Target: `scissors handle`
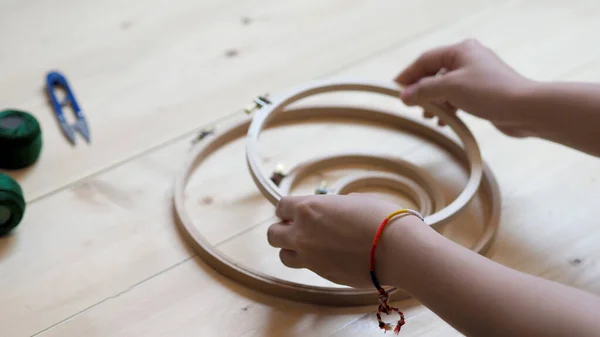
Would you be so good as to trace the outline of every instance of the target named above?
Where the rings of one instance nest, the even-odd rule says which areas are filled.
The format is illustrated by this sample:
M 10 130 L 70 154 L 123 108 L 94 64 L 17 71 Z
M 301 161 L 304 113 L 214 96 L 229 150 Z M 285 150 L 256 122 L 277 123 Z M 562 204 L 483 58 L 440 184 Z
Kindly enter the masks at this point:
M 47 90 L 53 109 L 63 132 L 71 144 L 75 144 L 75 132 L 79 132 L 89 144 L 90 140 L 90 131 L 82 111 L 65 77 L 57 71 L 52 71 L 47 74 L 46 78 Z M 77 120 L 73 126 L 68 123 L 64 115 L 62 107 L 70 104 Z M 64 90 L 66 95 L 63 102 L 60 103 L 54 92 L 55 87 L 60 87 Z
M 64 119 L 62 111 L 63 102 L 59 102 L 54 93 L 54 87 L 58 86 L 63 88 L 66 93 L 66 101 L 63 103 L 70 103 L 73 109 L 75 114 L 78 119 L 83 119 L 84 117 L 81 109 L 78 104 L 70 87 L 65 77 L 61 74 L 57 72 L 53 71 L 48 73 L 46 78 L 48 94 L 49 94 L 53 107 L 58 117 Z

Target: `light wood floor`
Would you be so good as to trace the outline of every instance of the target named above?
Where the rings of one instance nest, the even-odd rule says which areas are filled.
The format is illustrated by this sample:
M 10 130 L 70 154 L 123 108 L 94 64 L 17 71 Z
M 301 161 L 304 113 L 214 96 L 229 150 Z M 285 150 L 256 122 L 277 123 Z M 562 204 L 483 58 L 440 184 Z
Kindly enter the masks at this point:
M 166 0 L 44 1 L 3 0 L 0 4 L 0 109 L 12 107 L 30 111 L 40 120 L 44 134 L 44 152 L 34 168 L 10 173 L 23 187 L 28 203 L 25 219 L 11 236 L 0 238 L 0 336 L 382 336 L 374 321 L 374 307 L 346 308 L 318 307 L 281 300 L 250 291 L 212 271 L 188 249 L 176 230 L 171 205 L 172 185 L 196 132 L 210 125 L 222 126 L 236 118 L 255 95 L 282 90 L 311 79 L 349 75 L 374 79 L 389 79 L 427 48 L 473 36 L 499 53 L 501 57 L 527 76 L 542 80 L 600 81 L 600 7 L 597 0 L 559 1 L 458 0 L 384 1 Z M 481 120 L 462 114 L 478 141 L 501 186 L 503 202 L 501 229 L 489 257 L 505 265 L 600 294 L 600 226 L 596 212 L 600 193 L 600 160 L 539 140 L 511 140 Z M 289 271 L 278 262 L 277 251 L 266 244 L 265 231 L 273 210 L 253 185 L 244 162 L 243 139 L 217 153 L 195 174 L 188 192 L 189 210 L 208 239 L 239 262 L 281 277 L 316 284 L 327 283 L 307 271 Z M 349 140 L 360 140 L 363 150 L 392 152 L 430 169 L 450 199 L 457 194 L 466 180 L 462 169 L 422 140 L 362 126 L 325 123 L 291 127 L 266 133 L 262 140 L 266 165 L 291 164 L 318 155 L 349 148 Z M 88 118 L 92 136 L 91 146 L 79 139 L 75 148 L 64 139 L 43 93 L 45 73 L 55 68 L 65 72 Z M 397 303 L 408 316 L 402 335 L 455 336 L 459 333 L 413 299 Z M 481 200 L 476 200 L 444 234 L 468 246 L 482 229 Z M 317 177 L 304 183 L 308 192 L 317 185 Z

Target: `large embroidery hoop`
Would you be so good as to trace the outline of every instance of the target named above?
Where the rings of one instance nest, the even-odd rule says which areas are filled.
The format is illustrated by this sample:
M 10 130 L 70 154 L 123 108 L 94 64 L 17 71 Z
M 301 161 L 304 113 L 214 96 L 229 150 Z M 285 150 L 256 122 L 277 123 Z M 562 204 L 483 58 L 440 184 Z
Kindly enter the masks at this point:
M 452 139 L 430 127 L 388 111 L 369 108 L 338 106 L 331 106 L 285 109 L 279 102 L 287 103 L 308 96 L 306 91 L 319 92 L 326 92 L 331 89 L 344 90 L 361 90 L 365 88 L 371 91 L 392 95 L 399 95 L 401 88 L 368 84 L 353 83 L 331 83 L 327 85 L 309 86 L 288 96 L 283 96 L 285 100 L 272 100 L 276 103 L 272 108 L 258 114 L 253 119 L 249 117 L 223 130 L 218 130 L 197 144 L 182 171 L 176 178 L 174 196 L 174 206 L 179 219 L 178 225 L 186 239 L 199 257 L 220 273 L 248 287 L 267 294 L 298 301 L 320 304 L 340 306 L 347 305 L 370 305 L 378 303 L 378 293 L 373 289 L 357 289 L 314 286 L 283 280 L 239 264 L 226 256 L 208 242 L 193 223 L 185 207 L 184 200 L 185 187 L 194 170 L 212 153 L 229 142 L 245 135 L 250 139 L 257 141 L 259 132 L 265 128 L 302 121 L 324 118 L 339 118 L 370 121 L 400 130 L 410 132 L 420 136 L 447 150 L 471 173 L 466 187 L 450 205 L 428 216 L 436 227 L 455 217 L 480 189 L 485 195 L 489 206 L 486 212 L 487 221 L 482 235 L 471 250 L 484 255 L 492 243 L 498 229 L 500 213 L 500 195 L 498 186 L 490 169 L 481 159 L 476 142 L 467 128 L 457 117 L 438 108 L 427 107 L 429 111 L 436 113 L 440 119 L 453 128 L 464 143 L 465 149 Z M 295 185 L 293 180 L 279 186 L 275 185 L 265 174 L 259 174 L 259 167 L 255 157 L 256 142 L 247 144 L 247 159 L 250 167 L 256 167 L 253 176 L 258 187 L 271 203 L 287 193 L 280 187 Z M 406 294 L 394 288 L 388 288 L 392 300 L 407 298 Z M 394 158 L 378 158 L 383 165 L 395 169 Z M 309 165 L 299 165 L 308 170 L 314 169 L 311 165 L 320 165 L 318 160 Z M 348 154 L 351 156 L 369 158 L 368 154 Z M 354 180 L 361 179 L 368 181 L 369 177 L 359 176 Z M 270 115 L 269 111 L 275 111 L 275 115 Z M 291 172 L 301 172 L 298 168 Z M 265 122 L 273 120 L 269 125 Z M 451 207 L 450 211 L 444 211 Z

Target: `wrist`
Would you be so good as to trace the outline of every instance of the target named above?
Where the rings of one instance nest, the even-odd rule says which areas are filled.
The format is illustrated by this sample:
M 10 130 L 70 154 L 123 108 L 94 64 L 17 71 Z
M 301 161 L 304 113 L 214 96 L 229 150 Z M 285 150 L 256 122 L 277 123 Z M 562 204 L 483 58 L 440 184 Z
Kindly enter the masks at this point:
M 512 116 L 507 124 L 502 124 L 501 126 L 512 128 L 521 136 L 531 136 L 536 137 L 538 133 L 537 127 L 540 121 L 539 116 L 544 100 L 544 95 L 546 84 L 538 81 L 528 79 L 524 79 L 521 85 L 516 86 L 509 94 L 509 103 L 508 110 Z
M 441 236 L 430 227 L 417 217 L 413 215 L 408 215 L 391 219 L 384 230 L 375 253 L 376 265 L 375 271 L 379 280 L 382 285 L 393 286 L 403 288 L 412 276 L 412 272 L 418 263 L 419 258 L 418 255 L 427 254 L 428 247 L 435 247 L 437 241 Z

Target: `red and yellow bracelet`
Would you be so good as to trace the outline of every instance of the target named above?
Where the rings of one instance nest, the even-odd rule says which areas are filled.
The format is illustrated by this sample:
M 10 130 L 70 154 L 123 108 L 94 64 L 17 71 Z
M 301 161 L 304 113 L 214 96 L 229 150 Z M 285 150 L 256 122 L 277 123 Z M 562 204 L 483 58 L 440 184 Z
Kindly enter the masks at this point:
M 379 304 L 376 316 L 378 321 L 379 327 L 385 331 L 392 330 L 392 325 L 383 321 L 381 317 L 381 313 L 390 314 L 393 312 L 397 312 L 400 317 L 394 329 L 393 330 L 395 334 L 399 334 L 401 328 L 405 323 L 404 315 L 398 308 L 390 306 L 388 302 L 389 300 L 389 294 L 386 290 L 382 288 L 375 274 L 375 250 L 385 227 L 391 219 L 398 215 L 406 216 L 409 215 L 413 215 L 418 217 L 423 221 L 423 217 L 416 211 L 408 209 L 402 209 L 391 213 L 385 218 L 379 226 L 374 238 L 370 254 L 370 276 L 373 283 L 379 294 Z

